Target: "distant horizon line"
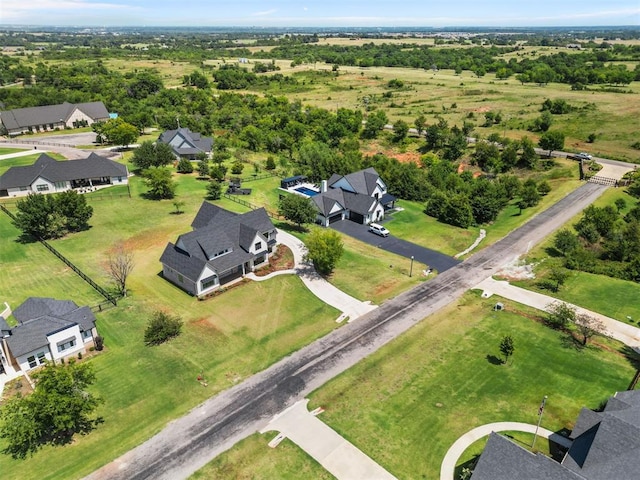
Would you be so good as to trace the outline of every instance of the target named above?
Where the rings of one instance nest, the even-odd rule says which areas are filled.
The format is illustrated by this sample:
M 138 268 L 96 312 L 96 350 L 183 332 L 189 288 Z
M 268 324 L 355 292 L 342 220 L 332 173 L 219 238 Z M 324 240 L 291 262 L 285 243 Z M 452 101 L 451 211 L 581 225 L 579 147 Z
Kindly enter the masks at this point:
M 349 25 L 345 26 L 333 25 L 280 25 L 272 25 L 268 26 L 260 25 L 162 25 L 110 25 L 88 24 L 23 24 L 19 23 L 13 24 L 0 23 L 0 28 L 97 28 L 101 29 L 112 28 L 167 28 L 202 29 L 206 28 L 217 29 L 225 28 L 240 29 L 246 28 L 257 29 L 329 29 L 357 29 L 361 30 L 394 29 L 416 30 L 469 29 L 560 29 L 602 29 L 631 28 L 640 30 L 640 25 L 630 24 L 608 25 L 526 25 L 522 26 L 514 25 L 453 25 L 437 26 L 381 25 L 367 26 Z

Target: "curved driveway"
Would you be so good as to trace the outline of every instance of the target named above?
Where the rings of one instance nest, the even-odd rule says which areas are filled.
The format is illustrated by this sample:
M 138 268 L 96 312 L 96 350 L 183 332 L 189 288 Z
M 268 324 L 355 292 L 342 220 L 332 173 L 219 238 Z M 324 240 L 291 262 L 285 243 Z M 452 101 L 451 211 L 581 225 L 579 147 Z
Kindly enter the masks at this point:
M 530 433 L 535 433 L 537 425 L 517 422 L 499 422 L 480 426 L 468 432 L 459 438 L 450 448 L 447 452 L 441 465 L 441 469 L 440 480 L 454 480 L 455 467 L 460 457 L 471 444 L 493 432 L 510 431 L 514 431 Z M 547 429 L 540 427 L 538 430 L 538 436 L 548 439 L 568 449 L 573 441 Z

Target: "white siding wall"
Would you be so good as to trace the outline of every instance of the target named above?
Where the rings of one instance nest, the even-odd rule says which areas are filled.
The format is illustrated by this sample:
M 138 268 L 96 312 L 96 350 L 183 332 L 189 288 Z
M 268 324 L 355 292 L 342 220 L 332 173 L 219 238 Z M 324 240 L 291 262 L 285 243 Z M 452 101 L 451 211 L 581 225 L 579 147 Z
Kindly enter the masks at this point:
M 61 331 L 47 337 L 50 345 L 51 354 L 56 361 L 62 358 L 82 352 L 85 352 L 84 344 L 78 324 Z M 72 338 L 75 338 L 75 346 L 68 348 L 61 352 L 58 352 L 58 343 L 65 341 Z
M 27 371 L 31 369 L 31 368 L 27 359 L 31 356 L 36 357 L 36 363 L 37 361 L 37 357 L 39 353 L 44 353 L 48 362 L 53 360 L 50 352 L 47 347 L 43 347 L 23 355 L 17 357 L 16 360 L 19 365 L 20 370 Z M 37 364 L 34 368 L 41 365 Z
M 56 191 L 55 188 L 55 184 L 41 177 L 39 177 L 31 184 L 31 188 L 34 193 L 53 193 Z M 37 188 L 40 185 L 46 185 L 48 186 L 48 190 L 44 190 L 42 191 Z
M 186 291 L 192 295 L 197 295 L 197 290 L 195 282 L 180 274 L 174 270 L 164 265 L 163 266 L 163 276 L 167 279 L 173 283 Z
M 80 120 L 80 121 L 84 120 L 87 121 L 89 125 L 93 124 L 94 120 L 90 117 L 78 109 L 75 109 L 67 120 L 65 125 L 70 128 L 74 128 L 74 122 Z
M 216 283 L 210 287 L 206 288 L 207 289 L 202 289 L 201 281 L 217 274 L 209 267 L 205 266 L 198 279 L 197 286 L 197 295 L 204 295 L 213 291 L 218 288 L 219 288 L 220 284 L 218 279 L 216 277 Z

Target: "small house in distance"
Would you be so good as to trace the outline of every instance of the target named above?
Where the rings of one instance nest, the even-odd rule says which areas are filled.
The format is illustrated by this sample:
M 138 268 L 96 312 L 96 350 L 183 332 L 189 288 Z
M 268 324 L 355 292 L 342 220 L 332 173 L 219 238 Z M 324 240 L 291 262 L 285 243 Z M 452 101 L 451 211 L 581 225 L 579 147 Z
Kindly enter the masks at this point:
M 0 112 L 0 121 L 6 130 L 8 135 L 13 136 L 25 133 L 50 131 L 68 128 L 76 128 L 90 125 L 96 122 L 106 121 L 110 118 L 109 113 L 102 101 L 74 104 L 66 102 L 62 104 L 23 108 L 4 111 Z
M 4 318 L 0 316 L 0 376 L 14 377 L 17 373 L 27 371 L 42 365 L 46 362 L 57 362 L 84 352 L 93 345 L 97 334 L 95 317 L 89 306 L 80 307 L 72 301 L 40 297 L 31 297 L 13 311 L 13 316 L 18 323 L 15 327 L 10 327 Z
M 174 153 L 177 158 L 185 158 L 191 160 L 197 160 L 200 154 L 205 154 L 208 158 L 211 154 L 213 145 L 213 138 L 203 136 L 199 133 L 190 131 L 188 128 L 179 128 L 175 130 L 167 130 L 160 135 L 158 141 L 170 145 Z
M 204 201 L 192 223 L 193 231 L 179 236 L 175 243 L 168 243 L 160 259 L 163 267 L 163 277 L 194 296 L 204 296 L 237 279 L 268 261 L 276 243 L 276 230 L 263 207 L 243 214 L 234 213 Z

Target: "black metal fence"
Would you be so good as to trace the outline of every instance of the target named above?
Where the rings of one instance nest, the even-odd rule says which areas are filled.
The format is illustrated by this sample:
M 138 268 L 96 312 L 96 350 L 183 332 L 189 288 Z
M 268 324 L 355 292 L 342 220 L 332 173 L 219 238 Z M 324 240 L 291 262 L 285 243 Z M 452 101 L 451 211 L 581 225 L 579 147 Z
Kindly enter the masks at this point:
M 17 144 L 36 145 L 59 146 L 61 147 L 76 148 L 76 146 L 72 144 L 60 143 L 46 141 L 32 140 L 22 140 L 12 139 L 10 140 L 0 140 L 0 143 L 12 143 Z
M 225 199 L 227 199 L 247 207 L 254 210 L 264 207 L 257 206 L 237 196 L 228 194 L 227 192 L 222 195 Z M 282 216 L 265 208 L 268 216 L 273 219 L 282 220 L 283 218 Z
M 115 306 L 117 306 L 117 298 L 112 295 L 100 286 L 89 277 L 47 242 L 42 238 L 35 236 L 36 239 L 52 253 L 70 268 L 87 283 L 105 298 L 109 302 Z M 15 221 L 16 216 L 3 205 L 0 204 L 0 209 L 11 218 Z

